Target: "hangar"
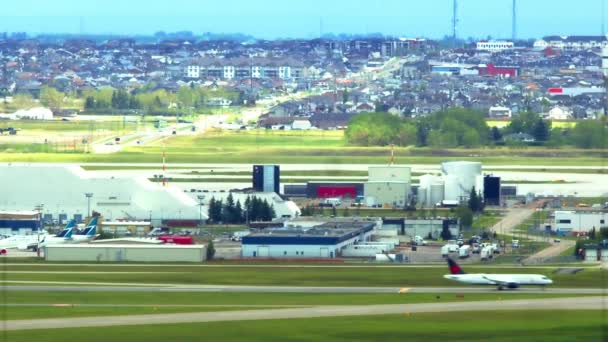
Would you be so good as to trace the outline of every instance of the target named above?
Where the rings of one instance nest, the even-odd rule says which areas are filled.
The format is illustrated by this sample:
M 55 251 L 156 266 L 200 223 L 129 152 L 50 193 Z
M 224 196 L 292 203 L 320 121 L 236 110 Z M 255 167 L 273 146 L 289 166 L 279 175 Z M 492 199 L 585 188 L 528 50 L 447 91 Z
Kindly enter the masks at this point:
M 151 220 L 159 223 L 161 219 L 176 218 L 198 220 L 201 216 L 205 220 L 207 211 L 203 208 L 202 212 L 198 202 L 180 189 L 171 185 L 164 187 L 160 184 L 151 182 L 146 177 L 118 176 L 99 176 L 94 172 L 87 172 L 78 165 L 60 165 L 17 163 L 0 163 L 0 188 L 4 194 L 10 192 L 11 196 L 0 197 L 0 211 L 30 210 L 41 206 L 44 219 L 69 219 L 73 217 L 87 217 L 87 210 L 99 211 L 107 219 Z M 84 195 L 91 194 L 90 200 Z

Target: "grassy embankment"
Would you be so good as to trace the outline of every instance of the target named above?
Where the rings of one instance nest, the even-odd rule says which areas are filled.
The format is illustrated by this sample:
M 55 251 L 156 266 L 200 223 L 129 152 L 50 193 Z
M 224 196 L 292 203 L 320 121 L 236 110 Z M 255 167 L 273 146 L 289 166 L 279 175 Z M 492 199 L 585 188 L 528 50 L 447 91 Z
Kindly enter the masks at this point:
M 606 322 L 602 322 L 602 314 L 597 311 L 545 311 L 528 310 L 516 311 L 429 313 L 373 316 L 341 317 L 279 320 L 265 320 L 245 322 L 233 322 L 170 324 L 164 325 L 104 327 L 101 334 L 97 333 L 101 328 L 79 328 L 23 331 L 10 331 L 5 335 L 11 342 L 48 341 L 58 341 L 85 336 L 90 342 L 114 340 L 144 341 L 148 342 L 165 341 L 209 340 L 218 341 L 242 341 L 244 337 L 249 341 L 261 341 L 266 342 L 292 340 L 303 341 L 425 341 L 429 342 L 462 341 L 486 341 L 491 340 L 497 342 L 526 341 L 552 341 L 559 342 L 582 341 L 601 341 L 606 335 Z

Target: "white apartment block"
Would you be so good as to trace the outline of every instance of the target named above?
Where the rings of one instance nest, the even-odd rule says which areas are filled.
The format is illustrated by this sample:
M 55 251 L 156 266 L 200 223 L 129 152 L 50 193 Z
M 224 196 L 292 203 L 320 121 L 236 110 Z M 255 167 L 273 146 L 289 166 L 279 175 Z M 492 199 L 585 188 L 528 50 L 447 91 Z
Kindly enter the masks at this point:
M 505 41 L 481 41 L 476 43 L 476 50 L 480 51 L 499 52 L 507 50 L 510 50 L 514 48 L 514 44 L 513 42 Z

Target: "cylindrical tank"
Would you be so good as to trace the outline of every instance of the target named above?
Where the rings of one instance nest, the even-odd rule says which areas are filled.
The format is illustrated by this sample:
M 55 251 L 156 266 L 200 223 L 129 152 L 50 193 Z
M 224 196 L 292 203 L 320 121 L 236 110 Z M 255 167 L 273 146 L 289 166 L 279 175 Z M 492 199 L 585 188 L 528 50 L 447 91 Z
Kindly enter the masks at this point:
M 427 199 L 427 192 L 428 188 L 420 186 L 418 189 L 417 201 L 420 206 L 424 207 L 428 206 Z
M 461 200 L 461 192 L 459 184 L 459 178 L 453 175 L 446 175 L 444 178 L 444 200 L 451 200 L 449 201 L 457 200 Z
M 444 184 L 442 183 L 436 182 L 436 183 L 430 185 L 430 197 L 429 195 L 430 206 L 436 205 L 437 203 L 441 202 L 444 198 Z
M 444 162 L 441 167 L 442 173 L 446 176 L 453 176 L 457 179 L 459 191 L 455 195 L 450 192 L 450 197 L 457 197 L 452 200 L 460 200 L 461 197 L 467 197 L 470 193 L 471 189 L 477 185 L 477 179 L 482 173 L 482 164 L 479 162 L 456 161 L 454 162 Z M 447 181 L 446 184 L 446 200 L 448 200 L 447 189 Z

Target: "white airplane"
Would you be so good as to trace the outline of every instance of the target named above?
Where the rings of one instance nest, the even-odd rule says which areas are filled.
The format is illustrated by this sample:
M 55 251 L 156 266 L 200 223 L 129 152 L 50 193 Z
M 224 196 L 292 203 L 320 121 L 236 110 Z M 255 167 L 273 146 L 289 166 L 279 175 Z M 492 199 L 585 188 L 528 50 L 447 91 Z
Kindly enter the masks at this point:
M 69 243 L 73 240 L 72 236 L 76 225 L 74 220 L 71 220 L 63 231 L 56 235 L 47 235 L 43 237 L 37 245 L 38 248 L 50 245 Z
M 450 271 L 450 274 L 444 276 L 447 280 L 452 280 L 471 285 L 490 285 L 497 286 L 497 290 L 502 290 L 505 288 L 514 289 L 519 287 L 522 285 L 532 285 L 543 286 L 550 285 L 554 282 L 544 275 L 532 274 L 466 274 L 459 265 L 450 258 L 447 258 Z
M 44 231 L 39 233 L 27 235 L 16 235 L 0 240 L 0 254 L 6 254 L 8 249 L 15 249 L 22 250 L 35 249 L 43 241 L 49 238 L 46 231 Z M 74 220 L 70 220 L 67 224 L 63 230 L 59 234 L 49 237 L 52 239 L 61 239 L 70 234 L 72 230 L 76 225 Z
M 72 234 L 72 241 L 76 243 L 85 242 L 91 241 L 92 240 L 98 236 L 97 231 L 97 225 L 98 217 L 96 216 L 97 217 L 93 217 L 86 227 L 84 228 L 82 232 L 74 234 Z

